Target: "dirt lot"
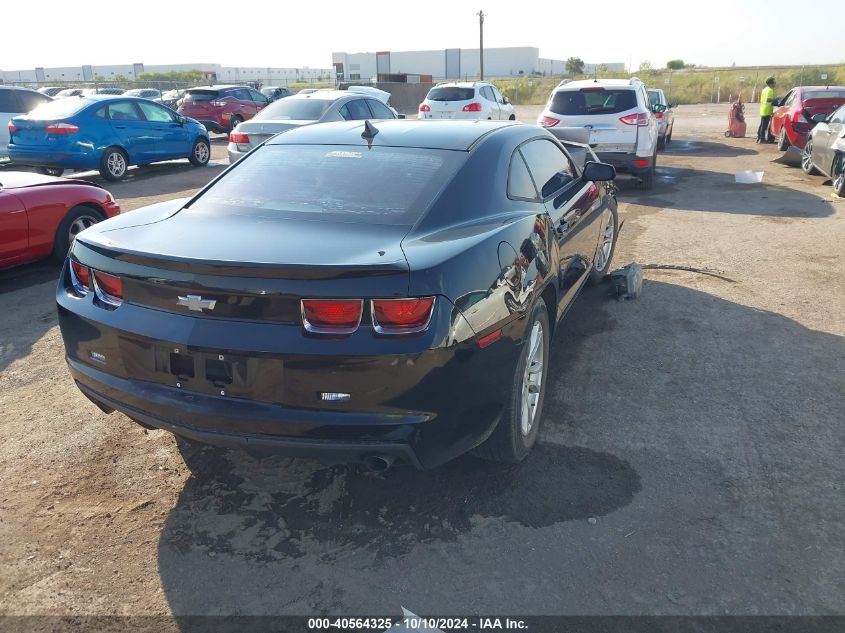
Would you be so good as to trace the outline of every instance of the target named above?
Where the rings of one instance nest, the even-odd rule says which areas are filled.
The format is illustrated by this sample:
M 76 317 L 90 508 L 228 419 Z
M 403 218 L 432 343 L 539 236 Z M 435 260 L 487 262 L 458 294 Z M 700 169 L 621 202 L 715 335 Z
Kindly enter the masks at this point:
M 584 292 L 554 344 L 542 443 L 520 467 L 504 468 L 465 457 L 431 473 L 396 468 L 384 476 L 362 475 L 356 468 L 287 460 L 258 462 L 239 455 L 223 458 L 206 477 L 189 477 L 167 432 L 145 431 L 119 414 L 103 415 L 77 391 L 67 373 L 54 309 L 55 268 L 43 263 L 0 274 L 0 614 L 394 614 L 404 605 L 416 613 L 633 614 L 845 614 L 845 530 L 843 526 L 845 455 L 845 206 L 819 178 L 773 162 L 776 148 L 724 137 L 726 107 L 680 107 L 672 145 L 659 158 L 659 180 L 651 193 L 621 182 L 622 231 L 615 263 L 694 267 L 703 273 L 650 268 L 639 300 L 617 303 L 603 286 Z M 187 195 L 223 169 L 172 164 L 133 171 L 128 181 L 110 187 L 126 212 L 160 199 Z M 735 170 L 765 170 L 763 185 L 734 184 Z M 539 107 L 520 109 L 521 120 L 533 121 Z M 216 142 L 213 158 L 223 159 L 225 147 Z

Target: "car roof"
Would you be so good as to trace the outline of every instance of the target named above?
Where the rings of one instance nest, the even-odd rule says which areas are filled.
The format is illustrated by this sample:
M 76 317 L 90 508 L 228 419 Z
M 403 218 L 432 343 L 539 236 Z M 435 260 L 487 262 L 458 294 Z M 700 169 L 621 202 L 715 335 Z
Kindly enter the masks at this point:
M 396 147 L 409 147 L 467 151 L 480 140 L 486 136 L 507 129 L 527 130 L 537 134 L 538 128 L 510 121 L 454 120 L 445 121 L 429 120 L 425 121 L 390 119 L 369 123 L 378 131 L 373 140 L 373 145 Z M 365 122 L 360 120 L 319 124 L 293 129 L 277 136 L 266 143 L 270 145 L 303 144 L 314 145 L 349 145 L 367 147 L 367 142 L 361 135 L 365 128 Z
M 245 88 L 249 89 L 249 86 L 243 85 L 238 85 L 220 84 L 222 85 L 198 86 L 192 87 L 188 89 L 189 91 L 194 90 L 221 90 L 228 89 Z
M 463 82 L 446 82 L 437 84 L 434 88 L 441 87 L 461 87 L 470 88 L 482 85 L 490 85 L 489 82 L 473 81 L 465 81 Z
M 839 86 L 834 85 L 830 86 L 797 86 L 796 89 L 803 91 L 824 91 L 831 90 L 840 91 L 845 90 L 845 86 Z
M 634 88 L 640 81 L 635 78 L 630 79 L 604 79 L 582 80 L 572 81 L 558 85 L 555 90 L 562 90 L 577 89 L 593 87 Z
M 299 99 L 316 100 L 335 101 L 340 99 L 357 97 L 355 98 L 369 97 L 376 98 L 372 95 L 360 93 L 329 89 L 320 89 L 315 92 L 306 94 L 296 93 L 287 99 Z
M 0 85 L 0 89 L 5 90 L 23 91 L 27 92 L 31 92 L 39 94 L 37 90 L 34 90 L 30 88 L 18 86 L 8 86 Z

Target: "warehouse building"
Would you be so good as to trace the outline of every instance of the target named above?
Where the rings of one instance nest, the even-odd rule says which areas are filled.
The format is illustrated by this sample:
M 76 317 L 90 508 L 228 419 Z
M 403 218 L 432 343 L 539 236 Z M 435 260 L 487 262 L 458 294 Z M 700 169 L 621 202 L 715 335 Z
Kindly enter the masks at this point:
M 470 79 L 480 76 L 480 62 L 479 49 L 468 49 L 450 48 L 439 50 L 397 52 L 393 51 L 383 51 L 372 53 L 357 53 L 335 52 L 332 56 L 336 77 L 341 80 L 352 81 L 368 81 L 374 77 L 388 74 L 429 75 L 436 79 Z M 539 57 L 539 48 L 531 47 L 484 48 L 484 73 L 486 78 L 528 75 L 554 76 L 566 74 L 565 61 Z M 603 64 L 611 71 L 625 71 L 624 63 Z M 598 64 L 588 64 L 585 72 L 592 72 Z
M 80 82 L 121 78 L 128 80 L 136 80 L 143 72 L 158 73 L 197 71 L 219 83 L 235 83 L 251 81 L 267 84 L 277 83 L 283 85 L 290 82 L 309 81 L 333 81 L 333 69 L 292 68 L 276 67 L 228 67 L 213 63 L 190 63 L 184 64 L 150 65 L 136 63 L 117 65 L 86 65 L 70 67 L 37 68 L 9 71 L 0 71 L 0 83 L 23 83 Z

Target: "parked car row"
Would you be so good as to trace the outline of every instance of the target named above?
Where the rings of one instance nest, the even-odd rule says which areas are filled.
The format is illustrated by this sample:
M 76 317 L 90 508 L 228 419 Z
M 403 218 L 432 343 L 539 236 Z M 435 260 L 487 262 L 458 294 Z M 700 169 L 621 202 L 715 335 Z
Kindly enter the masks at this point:
M 845 115 L 845 86 L 795 86 L 784 97 L 776 101 L 769 128 L 771 137 L 777 139 L 777 146 L 782 151 L 801 150 L 801 168 L 809 175 L 823 175 L 831 179 L 835 194 L 845 196 Z

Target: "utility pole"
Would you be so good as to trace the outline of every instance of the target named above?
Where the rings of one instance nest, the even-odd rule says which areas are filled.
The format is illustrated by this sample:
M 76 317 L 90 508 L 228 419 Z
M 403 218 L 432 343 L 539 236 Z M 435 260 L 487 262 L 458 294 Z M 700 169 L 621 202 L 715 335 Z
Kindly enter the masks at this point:
M 479 51 L 480 53 L 480 80 L 484 81 L 484 59 L 483 36 L 483 25 L 485 16 L 482 9 L 476 14 L 479 18 L 479 23 L 480 45 Z

